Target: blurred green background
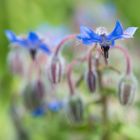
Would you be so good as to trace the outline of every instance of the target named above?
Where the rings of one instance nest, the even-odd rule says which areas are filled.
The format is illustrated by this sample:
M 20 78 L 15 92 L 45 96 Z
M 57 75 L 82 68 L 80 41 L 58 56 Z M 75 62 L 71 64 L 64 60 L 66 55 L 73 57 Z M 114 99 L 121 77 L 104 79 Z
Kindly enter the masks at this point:
M 13 79 L 9 72 L 7 68 L 7 63 L 8 43 L 4 33 L 5 30 L 8 29 L 12 30 L 18 34 L 27 32 L 33 30 L 46 23 L 56 26 L 61 25 L 65 25 L 69 27 L 72 32 L 78 32 L 79 30 L 77 26 L 78 25 L 73 22 L 77 22 L 75 18 L 79 18 L 76 16 L 79 7 L 85 5 L 85 11 L 89 8 L 90 10 L 86 13 L 90 13 L 91 20 L 93 20 L 97 27 L 99 22 L 99 26 L 104 24 L 108 27 L 113 27 L 116 20 L 118 19 L 122 22 L 125 27 L 130 26 L 135 26 L 139 27 L 140 23 L 140 18 L 139 14 L 140 10 L 140 0 L 85 0 L 26 0 L 0 0 L 0 140 L 14 140 L 14 135 L 15 133 L 8 113 L 9 103 L 11 98 L 12 82 Z M 59 127 L 59 125 L 55 126 L 55 123 L 59 124 L 60 122 L 55 118 L 53 122 L 46 121 L 45 117 L 41 120 L 36 119 L 34 120 L 29 120 L 31 125 L 28 127 L 32 134 L 33 140 L 52 140 L 59 139 L 57 140 L 70 139 L 75 140 L 73 136 L 77 135 L 76 140 L 80 140 L 82 136 L 81 129 L 78 132 L 71 128 L 64 130 Z M 134 124 L 127 126 L 123 126 L 122 132 L 118 133 L 117 131 L 117 127 L 119 127 L 119 123 L 115 124 L 115 122 L 113 122 L 116 128 L 113 129 L 117 132 L 112 132 L 114 136 L 113 138 L 117 140 L 140 140 L 140 123 Z M 140 52 L 139 45 L 140 31 L 137 31 L 135 38 L 132 43 L 128 44 L 128 49 L 129 47 L 132 53 L 133 59 L 134 72 L 137 77 L 138 81 L 138 86 L 139 88 L 140 76 L 140 65 L 139 67 Z M 89 140 L 98 140 L 98 132 L 100 128 L 96 129 L 93 135 L 91 130 L 85 130 L 86 136 L 82 139 Z M 45 129 L 42 133 L 42 129 L 39 128 L 43 126 L 45 121 L 49 124 L 43 128 L 45 128 L 51 132 L 46 132 L 50 134 L 50 138 L 47 139 Z M 138 109 L 140 109 L 140 105 L 138 100 L 136 106 L 133 106 L 135 111 L 137 108 L 137 113 L 138 123 L 140 120 L 140 113 Z M 34 134 L 34 130 L 30 127 L 35 125 L 36 122 L 39 126 L 36 130 L 37 134 Z M 108 15 L 111 10 L 112 14 L 109 19 Z M 92 17 L 95 13 L 97 15 Z M 95 18 L 99 19 L 97 22 Z M 91 26 L 92 22 L 89 20 Z M 137 93 L 138 95 L 139 91 L 138 89 Z M 133 45 L 131 48 L 129 46 Z

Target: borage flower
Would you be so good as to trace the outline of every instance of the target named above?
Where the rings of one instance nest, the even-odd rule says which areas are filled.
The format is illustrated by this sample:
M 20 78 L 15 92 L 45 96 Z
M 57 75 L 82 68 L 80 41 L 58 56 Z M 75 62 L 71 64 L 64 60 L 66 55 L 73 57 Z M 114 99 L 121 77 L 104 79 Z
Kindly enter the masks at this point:
M 41 106 L 37 108 L 32 111 L 32 115 L 35 117 L 43 116 L 43 115 L 47 113 L 46 109 L 42 106 Z
M 80 27 L 80 29 L 81 33 L 77 36 L 78 39 L 82 41 L 83 44 L 88 45 L 92 45 L 94 43 L 99 43 L 100 46 L 104 53 L 104 57 L 107 58 L 108 58 L 108 52 L 111 47 L 114 47 L 115 41 L 115 40 L 119 39 L 123 39 L 132 38 L 134 34 L 137 29 L 137 27 L 129 27 L 125 30 L 123 30 L 123 28 L 120 22 L 118 21 L 117 21 L 114 29 L 109 35 L 106 30 L 106 29 L 102 27 L 98 28 L 96 32 L 95 32 L 91 29 L 87 27 L 83 26 Z
M 48 109 L 53 112 L 57 112 L 62 109 L 63 105 L 63 103 L 59 101 L 55 100 L 50 102 L 47 104 Z
M 25 38 L 18 36 L 15 35 L 12 31 L 8 30 L 6 30 L 6 32 L 5 32 L 7 37 L 11 43 L 14 43 L 22 47 L 24 47 L 28 49 L 29 49 L 31 55 L 33 59 L 34 59 L 38 49 L 42 50 L 48 54 L 50 54 L 51 51 L 50 50 L 46 44 L 42 41 L 37 34 L 33 32 L 29 32 L 27 37 Z

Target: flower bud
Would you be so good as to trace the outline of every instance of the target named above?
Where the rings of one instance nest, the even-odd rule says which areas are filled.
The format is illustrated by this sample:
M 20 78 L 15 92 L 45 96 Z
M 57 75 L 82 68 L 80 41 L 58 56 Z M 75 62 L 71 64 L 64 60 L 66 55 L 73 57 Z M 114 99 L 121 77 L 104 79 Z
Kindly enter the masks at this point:
M 25 105 L 27 109 L 29 109 L 33 111 L 42 106 L 44 100 L 43 99 L 45 95 L 45 90 L 44 83 L 40 80 L 35 81 L 34 83 L 30 83 L 28 84 L 23 92 L 23 100 Z
M 83 114 L 84 108 L 83 103 L 81 99 L 82 98 L 77 97 L 73 95 L 73 97 L 72 95 L 68 101 L 67 108 L 66 107 L 67 111 L 66 109 L 67 113 L 66 111 L 68 118 L 69 118 L 71 122 L 75 122 L 79 123 L 82 122 L 83 118 Z
M 8 63 L 10 71 L 14 74 L 23 75 L 25 67 L 24 69 L 24 58 L 23 54 L 20 50 L 16 50 L 14 49 L 10 51 L 8 55 Z
M 60 57 L 56 56 L 53 56 L 51 60 L 50 67 L 50 78 L 51 82 L 55 84 L 59 82 L 60 82 L 62 74 L 62 63 Z
M 128 105 L 132 104 L 132 103 L 134 99 L 136 88 L 136 82 L 134 78 L 130 76 L 126 76 L 122 78 L 119 84 L 119 99 L 121 104 L 124 105 Z
M 95 92 L 96 88 L 96 75 L 95 71 L 89 70 L 86 75 L 86 80 L 88 88 L 90 92 Z

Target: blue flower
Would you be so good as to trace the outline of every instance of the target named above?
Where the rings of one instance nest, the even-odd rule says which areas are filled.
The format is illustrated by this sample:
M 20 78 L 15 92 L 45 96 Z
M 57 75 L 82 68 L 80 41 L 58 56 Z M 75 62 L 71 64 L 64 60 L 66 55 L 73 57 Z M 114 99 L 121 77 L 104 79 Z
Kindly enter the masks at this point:
M 36 33 L 32 32 L 29 32 L 27 37 L 26 38 L 22 38 L 18 36 L 15 35 L 12 31 L 8 30 L 6 30 L 5 33 L 7 37 L 11 43 L 15 43 L 21 46 L 22 47 L 28 48 L 30 50 L 35 50 L 40 49 L 49 54 L 51 52 L 47 45 L 44 43 L 43 42 Z
M 82 41 L 83 44 L 87 45 L 91 45 L 95 43 L 99 43 L 101 47 L 104 52 L 104 55 L 107 59 L 108 57 L 108 52 L 109 48 L 114 46 L 115 42 L 115 40 L 119 39 L 132 38 L 134 34 L 137 29 L 137 27 L 129 27 L 125 30 L 123 30 L 123 28 L 120 22 L 118 21 L 117 20 L 114 30 L 109 34 L 105 33 L 107 32 L 98 33 L 98 34 L 96 33 L 91 29 L 87 27 L 83 26 L 80 27 L 81 32 L 77 37 L 78 39 Z
M 38 117 L 44 115 L 46 112 L 44 108 L 43 107 L 40 107 L 36 108 L 36 109 L 32 111 L 32 115 L 36 117 Z
M 82 34 L 80 34 L 76 37 L 84 43 L 82 44 L 89 45 L 90 45 L 94 43 L 105 44 L 109 44 L 110 46 L 114 46 L 114 41 L 118 39 L 128 38 L 132 38 L 134 34 L 137 29 L 137 27 L 129 27 L 125 30 L 123 30 L 123 28 L 120 22 L 118 21 L 117 20 L 114 30 L 109 34 L 104 33 L 102 34 L 98 34 L 96 33 L 91 29 L 87 27 L 83 26 L 80 27 L 81 33 Z
M 48 109 L 52 111 L 53 112 L 57 112 L 61 109 L 63 105 L 62 102 L 56 101 L 50 101 L 52 102 L 48 103 Z

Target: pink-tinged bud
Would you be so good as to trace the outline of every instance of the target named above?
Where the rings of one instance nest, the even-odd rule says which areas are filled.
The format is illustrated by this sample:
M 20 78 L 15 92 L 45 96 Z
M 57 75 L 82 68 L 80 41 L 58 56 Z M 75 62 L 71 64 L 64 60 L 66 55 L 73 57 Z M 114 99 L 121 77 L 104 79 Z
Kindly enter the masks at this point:
M 10 51 L 8 55 L 8 61 L 9 69 L 13 74 L 22 75 L 24 74 L 25 67 L 24 62 L 24 57 L 22 52 L 20 51 L 22 50 L 16 50 L 14 49 Z
M 27 109 L 33 110 L 41 106 L 42 106 L 44 100 L 45 94 L 45 88 L 44 83 L 40 80 L 38 80 L 32 83 L 30 83 L 26 86 L 24 91 L 23 92 L 23 98 L 25 105 Z
M 61 81 L 62 73 L 62 62 L 61 58 L 57 56 L 53 56 L 50 63 L 50 71 L 49 75 L 51 82 L 55 84 L 60 82 Z
M 66 106 L 66 114 L 70 122 L 77 123 L 81 123 L 83 120 L 84 107 L 83 102 L 81 98 L 74 95 L 73 96 L 69 96 L 71 97 L 69 98 Z
M 86 75 L 86 81 L 88 88 L 90 92 L 95 92 L 96 88 L 96 72 L 91 70 L 88 70 L 87 74 Z
M 132 104 L 135 96 L 136 86 L 136 79 L 135 81 L 134 77 L 128 76 L 126 76 L 122 78 L 119 84 L 119 99 L 121 104 L 124 105 L 128 105 Z

